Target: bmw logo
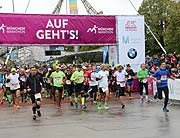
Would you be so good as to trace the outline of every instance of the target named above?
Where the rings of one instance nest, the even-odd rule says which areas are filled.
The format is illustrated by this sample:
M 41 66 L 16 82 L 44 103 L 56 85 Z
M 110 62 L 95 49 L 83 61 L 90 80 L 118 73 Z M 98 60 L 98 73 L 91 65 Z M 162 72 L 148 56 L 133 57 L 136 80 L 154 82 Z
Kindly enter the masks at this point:
M 137 51 L 133 48 L 129 49 L 129 50 L 127 54 L 130 59 L 135 59 L 137 55 Z

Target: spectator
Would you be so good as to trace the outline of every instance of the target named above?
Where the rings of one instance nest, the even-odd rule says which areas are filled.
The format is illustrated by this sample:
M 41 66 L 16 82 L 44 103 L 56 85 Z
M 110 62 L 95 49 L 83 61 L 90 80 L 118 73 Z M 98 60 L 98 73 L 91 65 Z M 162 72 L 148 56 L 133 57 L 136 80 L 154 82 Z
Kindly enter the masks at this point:
M 152 58 L 148 55 L 146 55 L 145 61 L 146 65 L 147 63 L 150 68 L 152 65 Z
M 177 63 L 180 64 L 180 54 L 178 54 L 177 57 Z
M 158 55 L 157 54 L 153 56 L 153 61 L 154 65 L 159 66 L 159 62 Z

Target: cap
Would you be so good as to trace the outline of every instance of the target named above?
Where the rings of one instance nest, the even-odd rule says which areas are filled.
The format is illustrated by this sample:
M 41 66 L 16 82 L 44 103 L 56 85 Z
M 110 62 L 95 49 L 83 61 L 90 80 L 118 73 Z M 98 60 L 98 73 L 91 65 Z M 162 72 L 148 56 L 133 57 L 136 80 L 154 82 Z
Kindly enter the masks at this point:
M 59 66 L 55 66 L 55 69 L 60 69 L 60 67 Z
M 32 72 L 33 70 L 37 70 L 36 69 L 35 67 L 31 67 Z
M 11 71 L 12 72 L 14 72 L 15 71 L 16 73 L 16 68 L 12 68 Z
M 116 68 L 120 67 L 121 65 L 120 64 L 116 64 Z

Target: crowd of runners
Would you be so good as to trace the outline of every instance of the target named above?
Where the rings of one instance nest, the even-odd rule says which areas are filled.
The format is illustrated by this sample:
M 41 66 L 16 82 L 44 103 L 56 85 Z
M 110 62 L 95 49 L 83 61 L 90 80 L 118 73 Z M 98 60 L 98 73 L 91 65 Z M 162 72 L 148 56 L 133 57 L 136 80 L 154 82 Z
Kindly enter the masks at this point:
M 76 65 L 70 64 L 67 65 L 63 64 L 54 64 L 51 66 L 45 65 L 41 66 L 37 65 L 27 68 L 26 67 L 6 68 L 1 68 L 0 73 L 0 88 L 1 86 L 0 100 L 1 104 L 8 104 L 16 109 L 20 109 L 20 103 L 25 103 L 29 99 L 31 100 L 32 104 L 33 119 L 35 120 L 37 116 L 41 117 L 41 111 L 40 111 L 42 95 L 42 92 L 45 98 L 49 98 L 54 101 L 58 109 L 62 109 L 61 101 L 63 100 L 64 96 L 68 97 L 71 106 L 77 109 L 80 108 L 83 110 L 87 109 L 86 104 L 87 100 L 89 100 L 96 106 L 98 110 L 102 110 L 104 108 L 105 110 L 109 109 L 108 100 L 112 95 L 119 99 L 122 109 L 124 109 L 125 105 L 123 101 L 125 96 L 128 96 L 130 101 L 132 99 L 133 85 L 134 79 L 138 79 L 139 85 L 140 90 L 139 90 L 142 102 L 149 102 L 148 94 L 148 83 L 147 78 L 152 77 L 157 84 L 157 88 L 158 92 L 156 96 L 160 99 L 162 99 L 162 90 L 165 95 L 165 100 L 163 110 L 165 112 L 170 112 L 167 108 L 168 101 L 169 97 L 168 82 L 168 78 L 175 79 L 171 74 L 166 68 L 166 63 L 162 62 L 157 70 L 152 73 L 147 67 L 147 64 L 141 64 L 139 71 L 136 74 L 128 63 L 125 67 L 119 64 L 118 64 L 113 68 L 107 64 L 90 64 L 88 63 Z M 144 96 L 143 92 L 144 87 L 146 92 Z

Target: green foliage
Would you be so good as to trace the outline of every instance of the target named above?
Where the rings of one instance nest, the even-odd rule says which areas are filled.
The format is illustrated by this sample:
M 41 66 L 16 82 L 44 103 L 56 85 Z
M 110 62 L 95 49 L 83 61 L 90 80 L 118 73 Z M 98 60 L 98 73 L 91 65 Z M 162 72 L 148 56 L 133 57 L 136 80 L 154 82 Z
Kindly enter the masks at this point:
M 170 34 L 172 34 L 172 32 L 176 31 L 177 27 L 172 27 L 174 26 L 172 25 L 177 25 L 179 20 L 177 22 L 177 16 L 179 16 L 178 12 L 180 9 L 177 8 L 178 3 L 172 0 L 144 0 L 142 3 L 141 7 L 139 8 L 139 12 L 140 14 L 145 16 L 145 21 L 150 27 L 157 38 L 165 49 L 169 52 L 179 51 L 180 48 L 172 46 L 173 43 L 177 43 L 178 42 L 175 40 L 179 40 L 179 38 L 175 38 L 172 40 L 172 38 L 170 38 Z M 145 32 L 146 38 L 146 53 L 147 51 L 150 52 L 152 54 L 158 54 L 162 53 L 162 51 L 153 37 L 147 28 L 146 28 Z M 173 14 L 176 13 L 178 14 Z M 171 41 L 169 40 L 170 39 L 171 39 Z
M 165 41 L 167 45 L 167 50 L 169 51 L 174 50 L 174 52 L 180 53 L 180 0 L 179 2 L 172 5 L 173 6 L 171 11 L 168 17 L 169 24 L 166 31 L 165 36 Z

